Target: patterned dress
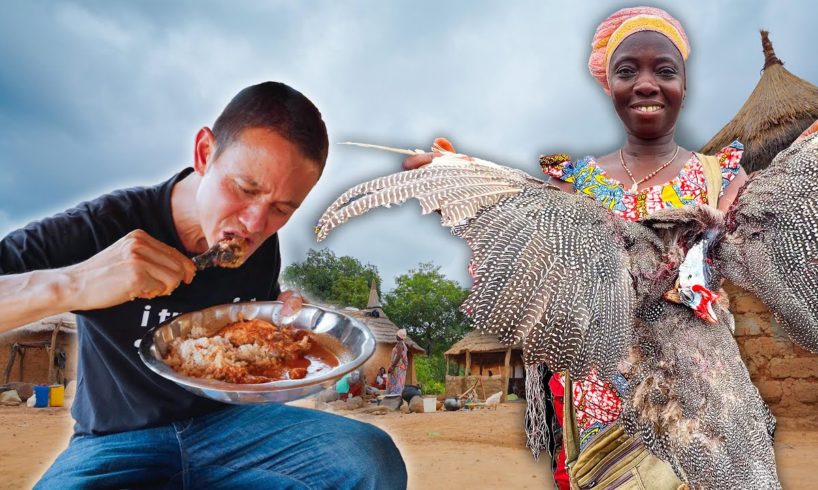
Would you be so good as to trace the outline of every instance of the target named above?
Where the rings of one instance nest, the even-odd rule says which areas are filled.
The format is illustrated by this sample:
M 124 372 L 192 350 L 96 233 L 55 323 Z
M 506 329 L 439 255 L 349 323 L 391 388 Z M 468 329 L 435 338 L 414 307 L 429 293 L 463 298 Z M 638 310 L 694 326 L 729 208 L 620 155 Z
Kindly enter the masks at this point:
M 392 351 L 390 365 L 392 367 L 387 379 L 387 394 L 402 394 L 405 384 L 408 365 L 408 356 L 407 347 L 404 341 L 398 341 Z
M 627 220 L 635 221 L 650 215 L 658 210 L 708 202 L 706 179 L 701 163 L 694 153 L 684 165 L 678 175 L 668 182 L 644 188 L 635 193 L 630 191 L 629 187 L 608 176 L 603 169 L 597 166 L 594 158 L 589 156 L 575 161 L 565 158 L 543 157 L 541 161 L 545 174 L 572 184 L 575 192 L 584 194 L 603 204 L 613 213 Z M 614 379 L 612 384 L 599 378 L 597 371 L 592 371 L 587 378 L 573 382 L 573 396 L 580 437 L 580 449 L 584 448 L 593 437 L 606 427 L 617 420 L 621 412 L 621 401 L 618 395 L 622 390 L 615 386 L 627 382 L 620 376 Z M 722 176 L 722 192 L 739 172 L 743 146 L 737 141 L 717 152 Z M 564 392 L 564 384 L 558 372 L 549 384 L 559 413 L 563 413 L 561 402 Z

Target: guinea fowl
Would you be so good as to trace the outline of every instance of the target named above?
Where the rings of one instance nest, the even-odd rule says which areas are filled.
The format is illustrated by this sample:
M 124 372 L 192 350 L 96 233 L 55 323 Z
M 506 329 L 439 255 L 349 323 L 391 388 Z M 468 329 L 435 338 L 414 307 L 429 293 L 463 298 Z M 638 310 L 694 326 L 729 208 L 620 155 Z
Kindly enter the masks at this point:
M 628 381 L 621 420 L 627 433 L 642 440 L 650 451 L 670 463 L 678 476 L 693 488 L 780 488 L 772 449 L 775 421 L 751 380 L 732 336 L 733 318 L 715 293 L 723 277 L 757 295 L 768 306 L 782 329 L 801 347 L 818 352 L 818 134 L 812 134 L 780 153 L 767 169 L 752 176 L 727 214 L 703 205 L 667 210 L 638 222 L 624 221 L 589 199 L 561 191 L 521 171 L 445 150 L 426 166 L 368 181 L 345 192 L 325 211 L 316 228 L 317 239 L 322 241 L 333 228 L 375 207 L 401 203 L 416 197 L 424 214 L 438 210 L 443 224 L 468 243 L 473 253 L 468 269 L 474 279 L 471 293 L 461 307 L 478 330 L 497 335 L 504 344 L 522 342 L 527 373 L 534 378 L 543 365 L 581 377 L 595 368 L 604 379 L 621 372 Z
M 504 392 L 500 391 L 489 396 L 485 401 L 485 405 L 486 409 L 491 409 L 496 410 L 502 398 L 503 393 Z

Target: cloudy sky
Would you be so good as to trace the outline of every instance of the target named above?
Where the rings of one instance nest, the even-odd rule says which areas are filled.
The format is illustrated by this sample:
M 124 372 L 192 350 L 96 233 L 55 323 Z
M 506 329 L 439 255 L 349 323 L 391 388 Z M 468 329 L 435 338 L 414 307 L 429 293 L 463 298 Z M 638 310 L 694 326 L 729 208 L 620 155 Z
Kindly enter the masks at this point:
M 536 175 L 538 154 L 565 151 L 577 156 L 610 151 L 622 143 L 623 133 L 609 102 L 586 71 L 590 40 L 598 22 L 625 3 L 596 1 L 515 1 L 511 2 L 259 1 L 217 2 L 192 1 L 88 2 L 21 0 L 4 4 L 0 29 L 0 235 L 118 187 L 156 184 L 190 164 L 195 131 L 211 124 L 228 100 L 241 88 L 265 80 L 283 81 L 306 93 L 323 112 L 333 142 L 351 140 L 426 149 L 435 136 L 448 136 L 460 151 L 516 166 Z M 684 24 L 692 44 L 686 105 L 680 124 L 679 143 L 697 149 L 732 117 L 756 85 L 763 64 L 758 29 L 769 29 L 778 55 L 793 73 L 818 85 L 818 71 L 812 38 L 818 10 L 811 1 L 721 1 L 654 2 L 672 12 Z M 401 207 L 377 211 L 341 227 L 321 246 L 378 266 L 388 291 L 395 277 L 423 261 L 435 261 L 448 276 L 468 285 L 465 267 L 468 251 L 430 216 L 421 216 L 416 202 Z M 401 156 L 333 144 L 326 173 L 297 214 L 281 232 L 285 264 L 301 260 L 315 243 L 311 229 L 323 209 L 343 190 L 363 180 L 398 170 Z

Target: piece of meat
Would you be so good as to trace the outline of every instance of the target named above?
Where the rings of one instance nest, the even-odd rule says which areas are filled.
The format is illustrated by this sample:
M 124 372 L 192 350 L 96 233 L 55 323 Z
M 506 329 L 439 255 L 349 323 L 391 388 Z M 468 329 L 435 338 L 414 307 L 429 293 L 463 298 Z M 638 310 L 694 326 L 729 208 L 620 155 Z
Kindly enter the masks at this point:
M 214 266 L 229 268 L 236 268 L 243 264 L 246 257 L 247 249 L 247 242 L 245 238 L 235 235 L 229 235 L 218 242 L 205 252 L 197 256 L 192 259 L 198 270 L 202 270 Z
M 270 343 L 281 338 L 281 335 L 278 328 L 271 323 L 261 320 L 257 319 L 232 323 L 225 326 L 217 334 L 225 338 L 235 346 L 239 346 L 244 344 L 263 343 Z

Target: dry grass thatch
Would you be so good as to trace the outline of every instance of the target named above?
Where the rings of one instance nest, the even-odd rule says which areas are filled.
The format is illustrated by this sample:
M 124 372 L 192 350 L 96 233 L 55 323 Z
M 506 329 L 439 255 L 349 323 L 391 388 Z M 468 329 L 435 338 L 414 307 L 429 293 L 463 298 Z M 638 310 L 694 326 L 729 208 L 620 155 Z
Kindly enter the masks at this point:
M 75 335 L 77 329 L 75 317 L 72 313 L 62 313 L 22 326 L 0 334 L 0 343 L 19 341 L 24 341 L 27 336 L 53 332 L 55 326 L 59 324 L 61 331 L 71 335 Z
M 505 352 L 509 347 L 499 342 L 496 336 L 486 335 L 476 331 L 471 331 L 444 353 L 445 356 L 454 356 L 461 355 L 468 351 L 474 353 Z M 522 348 L 520 344 L 513 345 L 513 350 L 521 350 Z
M 399 327 L 392 322 L 380 308 L 375 308 L 378 312 L 379 316 L 376 318 L 367 314 L 374 309 L 362 310 L 343 310 L 342 312 L 365 323 L 372 333 L 377 343 L 381 343 L 396 344 L 396 335 Z M 426 351 L 407 335 L 405 341 L 410 350 L 422 354 Z
M 741 164 L 748 173 L 766 168 L 777 154 L 788 146 L 809 126 L 818 118 L 818 87 L 794 75 L 784 68 L 783 63 L 776 56 L 766 30 L 761 32 L 762 44 L 765 57 L 765 62 L 761 78 L 750 96 L 732 120 L 725 125 L 700 151 L 706 154 L 714 154 L 735 140 L 742 142 L 746 148 Z

